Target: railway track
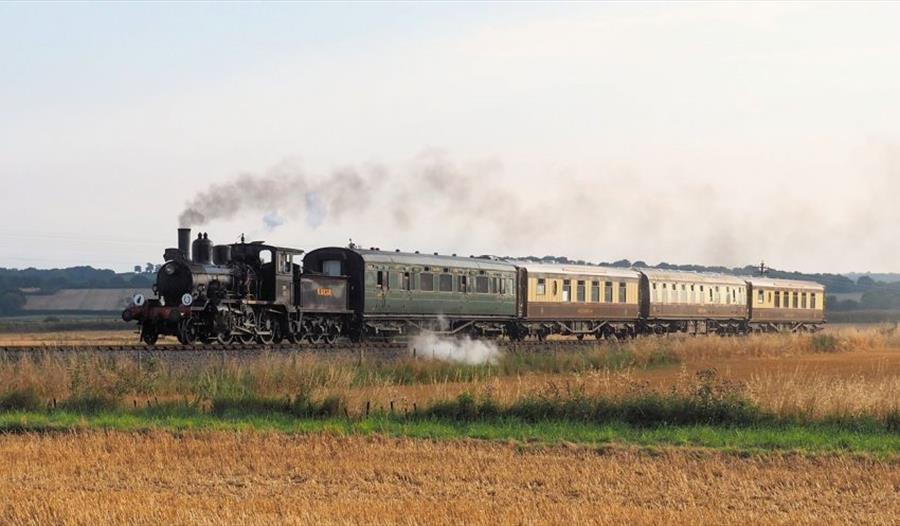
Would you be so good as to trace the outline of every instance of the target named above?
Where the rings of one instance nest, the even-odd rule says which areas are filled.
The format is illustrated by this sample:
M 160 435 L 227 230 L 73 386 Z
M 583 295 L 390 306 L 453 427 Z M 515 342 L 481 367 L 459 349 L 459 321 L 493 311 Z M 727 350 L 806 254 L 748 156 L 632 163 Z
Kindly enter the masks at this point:
M 368 351 L 400 354 L 405 350 L 426 357 L 429 349 L 417 349 L 407 341 L 398 341 L 386 342 L 368 341 L 357 343 L 353 342 L 291 344 L 239 344 L 223 345 L 214 343 L 189 345 L 175 344 L 158 344 L 151 347 L 140 343 L 128 344 L 50 344 L 28 345 L 0 345 L 0 353 L 80 352 L 123 353 L 136 353 L 140 352 L 155 353 L 258 353 L 267 352 L 284 353 L 301 352 L 327 354 Z M 493 341 L 501 349 L 513 351 L 522 351 L 561 348 L 590 347 L 602 344 L 599 340 L 569 340 L 531 341 L 512 342 L 508 341 Z

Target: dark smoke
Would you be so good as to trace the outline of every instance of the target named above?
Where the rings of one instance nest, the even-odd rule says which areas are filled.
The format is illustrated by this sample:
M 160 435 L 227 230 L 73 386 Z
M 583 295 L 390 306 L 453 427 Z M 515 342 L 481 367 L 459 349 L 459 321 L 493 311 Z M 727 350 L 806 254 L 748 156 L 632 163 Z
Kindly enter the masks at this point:
M 283 224 L 284 216 L 295 217 L 305 212 L 307 225 L 314 228 L 321 225 L 329 215 L 337 218 L 352 204 L 354 210 L 366 209 L 369 200 L 365 197 L 372 181 L 351 169 L 342 169 L 323 179 L 318 180 L 307 177 L 304 173 L 284 163 L 262 175 L 242 174 L 229 182 L 213 184 L 190 200 L 177 219 L 182 227 L 199 226 L 216 220 L 231 219 L 247 212 L 265 213 L 263 221 L 270 229 Z

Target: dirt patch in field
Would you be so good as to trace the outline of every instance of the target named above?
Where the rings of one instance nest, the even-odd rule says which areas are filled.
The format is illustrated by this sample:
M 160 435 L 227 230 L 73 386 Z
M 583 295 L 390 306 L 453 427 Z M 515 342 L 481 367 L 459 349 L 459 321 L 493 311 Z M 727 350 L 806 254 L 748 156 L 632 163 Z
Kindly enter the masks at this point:
M 178 436 L 170 434 L 83 433 L 43 436 L 7 436 L 0 438 L 0 457 L 5 473 L 0 482 L 0 522 L 7 524 L 95 524 L 118 523 L 216 524 L 324 523 L 357 524 L 539 524 L 669 524 L 678 523 L 735 524 L 891 524 L 900 513 L 900 466 L 896 462 L 838 456 L 808 458 L 795 455 L 772 455 L 744 458 L 723 453 L 686 450 L 645 451 L 616 448 L 597 450 L 572 446 L 547 448 L 475 441 L 438 442 L 404 439 L 254 434 L 210 434 Z

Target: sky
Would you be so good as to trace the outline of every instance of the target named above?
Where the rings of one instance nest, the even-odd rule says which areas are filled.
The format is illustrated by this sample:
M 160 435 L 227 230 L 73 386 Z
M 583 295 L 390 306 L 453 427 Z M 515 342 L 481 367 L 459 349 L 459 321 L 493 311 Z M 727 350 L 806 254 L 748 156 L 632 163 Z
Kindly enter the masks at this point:
M 185 221 L 218 243 L 235 242 L 241 236 L 306 249 L 354 242 L 367 247 L 461 254 L 560 255 L 592 261 L 630 260 L 736 266 L 765 261 L 774 268 L 809 272 L 900 271 L 900 202 L 900 3 L 501 3 L 229 4 L 147 3 L 0 3 L 0 267 L 60 267 L 83 264 L 123 271 L 162 258 L 163 249 L 176 244 L 175 228 Z

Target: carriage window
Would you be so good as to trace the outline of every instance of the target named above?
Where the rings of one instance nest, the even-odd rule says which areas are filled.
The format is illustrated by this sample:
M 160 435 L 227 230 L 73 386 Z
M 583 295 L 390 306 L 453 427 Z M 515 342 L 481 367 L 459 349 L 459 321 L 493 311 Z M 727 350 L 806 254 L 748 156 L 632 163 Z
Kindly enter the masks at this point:
M 811 309 L 815 309 L 817 308 L 816 303 L 816 293 L 811 293 L 810 298 L 810 307 Z
M 604 303 L 613 303 L 613 283 L 608 281 L 604 283 Z
M 571 301 L 571 284 L 570 280 L 563 280 L 563 296 L 562 301 L 567 302 Z
M 411 290 L 411 277 L 410 272 L 404 272 L 402 274 L 401 289 L 407 291 Z
M 623 282 L 619 282 L 619 292 L 618 299 L 619 303 L 627 303 L 627 284 Z
M 780 291 L 775 291 L 774 296 L 774 307 L 776 308 L 780 308 L 781 306 L 781 295 Z
M 599 303 L 600 299 L 600 285 L 599 281 L 592 281 L 591 290 L 591 302 Z M 655 289 L 655 283 L 654 286 Z
M 480 293 L 489 293 L 489 281 L 488 277 L 484 276 L 476 276 L 475 281 L 475 292 Z
M 464 293 L 468 292 L 467 288 L 468 284 L 468 280 L 466 275 L 459 275 L 457 281 L 457 291 Z
M 439 279 L 439 290 L 442 292 L 453 292 L 453 287 L 452 282 L 453 282 L 451 274 L 440 274 Z
M 431 273 L 421 273 L 419 276 L 419 289 L 423 291 L 434 291 L 434 275 Z
M 585 282 L 582 280 L 577 281 L 576 296 L 578 302 L 585 302 Z
M 546 288 L 545 279 L 543 278 L 538 278 L 537 280 L 536 293 L 538 295 L 545 295 L 546 293 Z
M 764 302 L 765 294 L 763 290 L 759 290 L 758 293 L 758 298 L 757 300 L 758 304 L 763 304 Z

